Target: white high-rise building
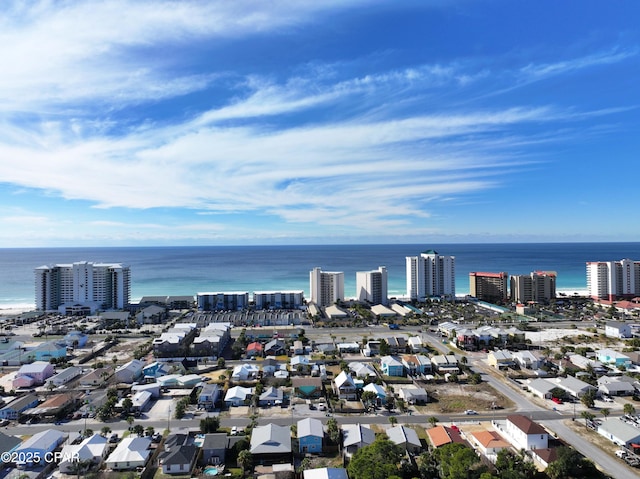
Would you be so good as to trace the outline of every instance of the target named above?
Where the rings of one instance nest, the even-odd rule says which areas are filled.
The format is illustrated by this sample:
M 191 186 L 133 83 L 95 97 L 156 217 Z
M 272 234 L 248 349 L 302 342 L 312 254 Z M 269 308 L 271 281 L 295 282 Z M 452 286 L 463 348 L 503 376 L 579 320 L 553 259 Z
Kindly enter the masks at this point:
M 406 271 L 407 293 L 407 298 L 420 300 L 432 297 L 443 297 L 449 299 L 455 298 L 455 256 L 442 256 L 433 250 L 428 250 L 417 256 L 406 257 Z
M 44 265 L 35 269 L 35 297 L 37 310 L 48 311 L 57 310 L 64 313 L 68 312 L 67 307 L 71 308 L 79 306 L 87 308 L 92 312 L 98 309 L 124 309 L 130 302 L 131 286 L 130 269 L 128 265 L 118 264 L 93 263 L 84 261 L 71 264 Z
M 310 272 L 310 301 L 321 307 L 333 305 L 336 301 L 344 299 L 344 272 L 323 272 L 318 266 Z
M 634 261 L 630 259 L 624 259 L 619 261 L 597 262 L 587 262 L 586 265 L 588 295 L 595 299 L 601 299 L 614 300 L 624 298 L 630 298 L 636 296 L 640 296 L 640 261 Z
M 388 305 L 388 276 L 386 267 L 380 266 L 377 270 L 361 272 L 356 272 L 356 296 L 359 301 L 367 301 L 374 305 L 379 304 Z

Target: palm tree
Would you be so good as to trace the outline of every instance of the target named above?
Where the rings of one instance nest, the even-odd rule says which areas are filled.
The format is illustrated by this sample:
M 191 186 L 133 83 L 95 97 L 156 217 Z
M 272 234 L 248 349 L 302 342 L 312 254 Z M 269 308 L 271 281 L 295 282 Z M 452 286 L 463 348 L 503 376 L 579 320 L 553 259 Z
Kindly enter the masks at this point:
M 623 407 L 623 410 L 624 414 L 628 415 L 632 415 L 635 414 L 636 411 L 634 406 L 633 405 L 629 403 L 625 403 Z
M 104 436 L 106 436 L 112 431 L 110 427 L 108 426 L 103 426 L 101 430 L 101 434 Z
M 581 412 L 581 416 L 584 420 L 585 418 L 585 427 L 587 427 L 588 423 L 594 419 L 595 417 L 596 416 L 592 413 L 588 411 L 583 411 Z
M 242 468 L 243 474 L 252 464 L 252 456 L 249 450 L 242 450 L 238 455 L 237 460 L 238 464 Z
M 602 408 L 600 411 L 600 412 L 603 416 L 605 419 L 609 416 L 611 411 L 610 410 L 609 408 Z
M 388 418 L 390 423 L 394 426 L 397 424 L 397 418 L 395 416 L 391 416 Z
M 428 418 L 428 421 L 431 426 L 431 427 L 435 427 L 438 421 L 438 418 L 434 416 L 432 416 Z

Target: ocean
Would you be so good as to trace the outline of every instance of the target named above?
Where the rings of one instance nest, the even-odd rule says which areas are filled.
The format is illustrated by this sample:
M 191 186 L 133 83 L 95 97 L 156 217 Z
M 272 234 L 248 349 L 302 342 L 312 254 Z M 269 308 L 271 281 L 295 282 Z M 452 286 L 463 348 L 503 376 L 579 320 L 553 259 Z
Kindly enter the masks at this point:
M 456 259 L 456 291 L 458 295 L 468 293 L 469 287 L 468 273 L 472 271 L 506 272 L 510 274 L 525 274 L 539 270 L 557 272 L 557 290 L 576 291 L 586 289 L 585 262 L 590 261 L 608 261 L 626 258 L 640 260 L 640 243 L 551 243 L 529 244 L 452 244 L 253 246 L 224 246 L 57 248 L 0 249 L 0 309 L 34 306 L 34 269 L 40 265 L 81 261 L 125 263 L 131 267 L 133 300 L 150 295 L 194 295 L 198 292 L 234 291 L 303 290 L 308 299 L 310 269 L 318 266 L 327 271 L 343 271 L 345 275 L 345 296 L 355 296 L 355 271 L 375 270 L 380 266 L 387 266 L 389 296 L 403 296 L 406 290 L 405 257 L 417 255 L 428 249 L 434 249 L 442 255 L 454 255 Z

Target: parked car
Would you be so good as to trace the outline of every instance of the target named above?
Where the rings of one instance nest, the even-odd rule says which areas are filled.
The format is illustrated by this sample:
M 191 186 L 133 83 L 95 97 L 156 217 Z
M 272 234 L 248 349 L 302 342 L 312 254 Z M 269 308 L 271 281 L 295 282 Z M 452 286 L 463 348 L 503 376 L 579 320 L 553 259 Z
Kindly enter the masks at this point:
M 111 435 L 108 442 L 111 443 L 117 443 L 119 440 L 118 434 L 116 433 L 115 433 Z

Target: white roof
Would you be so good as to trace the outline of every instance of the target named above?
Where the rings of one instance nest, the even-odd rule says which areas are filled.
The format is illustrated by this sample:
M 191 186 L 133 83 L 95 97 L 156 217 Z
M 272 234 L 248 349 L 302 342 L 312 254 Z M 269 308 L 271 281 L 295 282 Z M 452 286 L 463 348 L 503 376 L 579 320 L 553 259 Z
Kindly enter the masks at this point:
M 65 439 L 66 435 L 64 432 L 54 429 L 48 429 L 35 434 L 21 444 L 17 449 L 18 450 L 34 449 L 39 450 L 51 451 Z
M 37 373 L 42 373 L 47 369 L 51 367 L 51 363 L 44 361 L 35 361 L 35 362 L 28 364 L 23 365 L 18 371 L 18 374 L 25 374 L 27 375 Z
M 398 445 L 403 444 L 410 444 L 421 448 L 421 443 L 419 438 L 415 430 L 411 428 L 406 427 L 402 425 L 398 425 L 390 428 L 386 431 L 388 437 L 393 443 Z
M 146 461 L 151 452 L 149 448 L 151 443 L 151 439 L 147 437 L 128 437 L 123 439 L 118 445 L 115 450 L 111 453 L 107 459 L 107 463 L 135 462 Z
M 313 418 L 304 418 L 306 419 L 299 420 L 297 424 L 297 430 L 298 438 L 310 436 L 320 437 L 324 437 L 324 431 L 322 423 L 319 419 Z
M 242 400 L 246 399 L 247 396 L 253 394 L 253 388 L 247 388 L 240 386 L 235 386 L 228 389 L 224 399 L 226 401 L 232 401 L 237 399 Z
M 374 393 L 379 396 L 384 397 L 388 396 L 387 395 L 385 389 L 381 386 L 374 383 L 368 383 L 363 389 L 363 391 L 369 391 Z
M 320 468 L 318 469 L 308 469 L 303 472 L 303 479 L 349 479 L 345 468 Z
M 351 386 L 355 388 L 355 384 L 351 376 L 344 371 L 342 371 L 334 380 L 335 383 L 337 387 L 341 387 L 346 383 Z
M 344 424 L 342 427 L 344 433 L 343 446 L 346 447 L 353 445 L 362 444 L 367 445 L 372 444 L 375 440 L 375 434 L 373 430 L 366 426 L 359 424 Z
M 251 454 L 263 454 L 286 453 L 291 452 L 291 434 L 289 426 L 280 426 L 273 424 L 269 424 L 254 428 L 251 435 L 250 450 Z
M 94 435 L 84 439 L 80 444 L 72 444 L 64 446 L 62 450 L 62 458 L 68 458 L 77 457 L 82 461 L 89 460 L 98 457 L 102 457 L 103 453 L 107 446 L 107 439 L 103 436 L 99 434 L 94 434 Z

